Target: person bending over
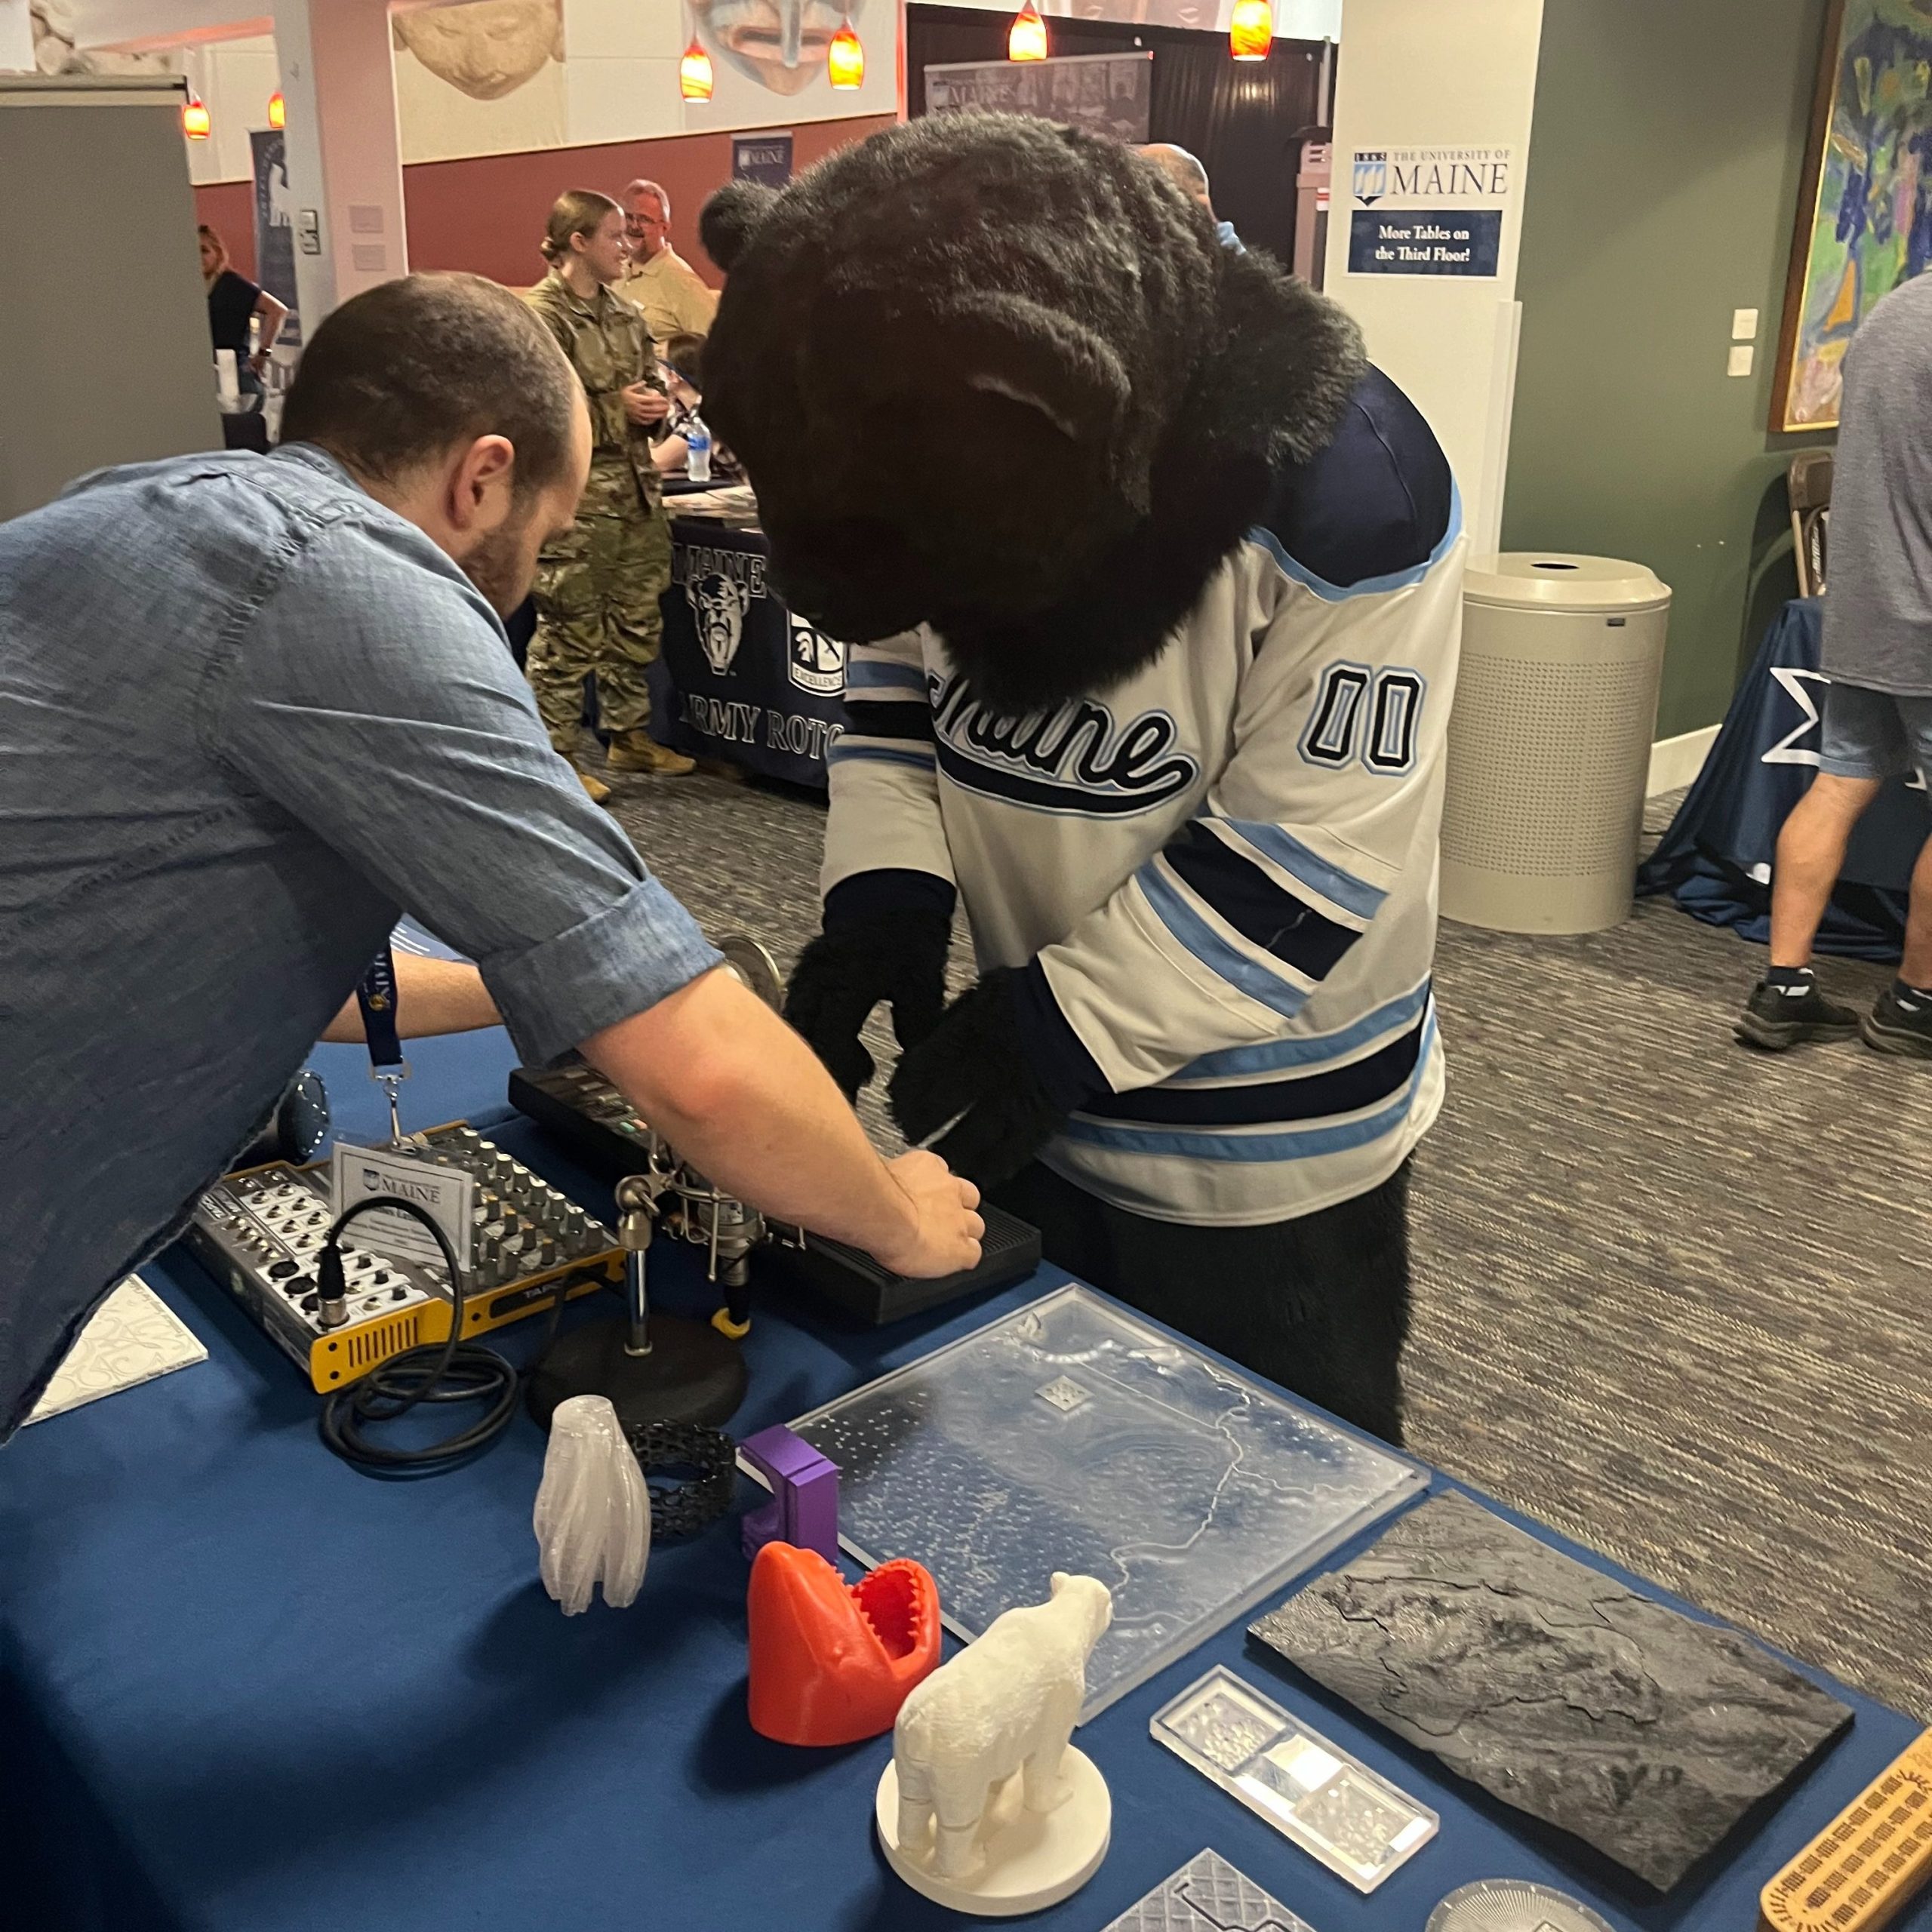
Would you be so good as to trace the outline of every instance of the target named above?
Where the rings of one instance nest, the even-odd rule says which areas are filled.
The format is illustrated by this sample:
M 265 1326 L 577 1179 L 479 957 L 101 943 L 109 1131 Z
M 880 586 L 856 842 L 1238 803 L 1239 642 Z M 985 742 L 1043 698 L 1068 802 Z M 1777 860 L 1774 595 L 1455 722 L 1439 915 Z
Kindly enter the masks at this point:
M 195 455 L 100 472 L 0 530 L 0 1441 L 9 1437 L 111 1285 L 165 1243 L 257 1128 L 408 907 L 473 959 L 523 1060 L 540 1065 L 575 1045 L 720 1186 L 772 1213 L 861 1246 L 899 1271 L 937 1275 L 974 1263 L 981 1229 L 974 1191 L 928 1154 L 885 1164 L 807 1047 L 740 983 L 549 743 L 500 621 L 526 595 L 542 546 L 571 525 L 591 458 L 581 389 L 554 340 L 519 297 L 475 277 L 418 275 L 380 285 L 337 309 L 307 346 L 275 453 Z
M 849 1093 L 872 1075 L 860 1024 L 884 1001 L 905 1050 L 890 1092 L 899 1121 L 1041 1229 L 1055 1262 L 1368 1428 L 1398 1440 L 1408 1292 L 1405 1161 L 1439 1109 L 1444 1076 L 1430 989 L 1446 725 L 1456 677 L 1464 543 L 1449 465 L 1414 406 L 1365 359 L 1343 312 L 1260 257 L 1223 248 L 1207 211 L 1127 149 L 1032 118 L 928 117 L 837 153 L 770 200 L 738 187 L 708 208 L 703 233 L 729 279 L 706 350 L 706 420 L 745 463 L 787 602 L 849 651 L 847 731 L 832 745 L 823 930 L 795 970 L 787 1012 Z M 948 1009 L 943 976 L 955 901 L 962 900 L 983 977 Z

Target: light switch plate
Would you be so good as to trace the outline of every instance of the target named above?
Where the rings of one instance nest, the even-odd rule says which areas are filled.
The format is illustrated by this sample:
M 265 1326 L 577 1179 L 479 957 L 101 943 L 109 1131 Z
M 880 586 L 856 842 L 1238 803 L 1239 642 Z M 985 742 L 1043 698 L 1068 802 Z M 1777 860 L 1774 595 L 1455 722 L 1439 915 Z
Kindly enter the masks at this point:
M 1728 353 L 1727 374 L 1730 377 L 1748 377 L 1752 374 L 1755 365 L 1755 347 L 1749 343 L 1733 346 Z
M 1755 342 L 1758 332 L 1761 312 L 1757 308 L 1739 308 L 1734 311 L 1731 337 L 1734 342 Z

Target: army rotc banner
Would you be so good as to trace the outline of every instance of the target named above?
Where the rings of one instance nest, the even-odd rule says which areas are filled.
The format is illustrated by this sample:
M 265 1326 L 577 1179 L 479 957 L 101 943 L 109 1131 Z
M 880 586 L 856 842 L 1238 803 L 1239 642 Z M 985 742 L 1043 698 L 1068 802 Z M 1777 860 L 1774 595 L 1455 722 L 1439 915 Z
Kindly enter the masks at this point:
M 789 610 L 767 583 L 768 547 L 761 534 L 701 518 L 673 517 L 672 581 L 661 600 L 664 618 L 663 660 L 672 689 L 669 712 L 657 734 L 688 754 L 724 758 L 765 776 L 826 788 L 826 746 L 842 729 L 844 649 Z

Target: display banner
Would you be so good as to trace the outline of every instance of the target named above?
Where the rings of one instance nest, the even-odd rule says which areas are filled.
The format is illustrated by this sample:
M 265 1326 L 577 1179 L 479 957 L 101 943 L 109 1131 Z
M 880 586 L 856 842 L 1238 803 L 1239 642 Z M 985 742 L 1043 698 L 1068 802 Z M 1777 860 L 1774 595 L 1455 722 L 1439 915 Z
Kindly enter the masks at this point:
M 278 341 L 278 349 L 299 348 L 303 340 L 297 300 L 292 206 L 285 158 L 285 132 L 278 130 L 253 130 L 250 134 L 254 174 L 254 206 L 257 285 L 288 307 L 290 312 Z
M 1494 278 L 1500 273 L 1503 216 L 1514 183 L 1512 149 L 1498 147 L 1361 149 L 1352 155 L 1349 272 L 1352 274 Z
M 1152 51 L 1069 57 L 1018 63 L 1009 60 L 930 65 L 924 69 L 927 112 L 935 115 L 992 110 L 1032 115 L 1139 146 L 1149 142 L 1151 109 Z
M 724 758 L 761 774 L 823 789 L 827 785 L 825 748 L 844 727 L 844 648 L 788 610 L 767 583 L 768 546 L 762 534 L 707 519 L 673 518 L 672 583 L 663 597 L 664 661 L 672 688 L 671 744 L 688 754 Z
M 734 136 L 732 143 L 732 179 L 752 180 L 781 189 L 792 180 L 794 164 L 793 134 L 789 131 Z

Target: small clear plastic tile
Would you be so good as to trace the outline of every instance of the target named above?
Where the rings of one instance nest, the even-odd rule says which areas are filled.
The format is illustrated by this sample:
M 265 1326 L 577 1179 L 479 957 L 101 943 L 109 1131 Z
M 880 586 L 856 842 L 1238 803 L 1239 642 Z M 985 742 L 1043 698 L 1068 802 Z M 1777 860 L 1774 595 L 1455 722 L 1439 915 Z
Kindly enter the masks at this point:
M 1226 1669 L 1217 1666 L 1153 1716 L 1152 1736 L 1364 1894 L 1371 1892 L 1437 1834 L 1439 1817 Z

